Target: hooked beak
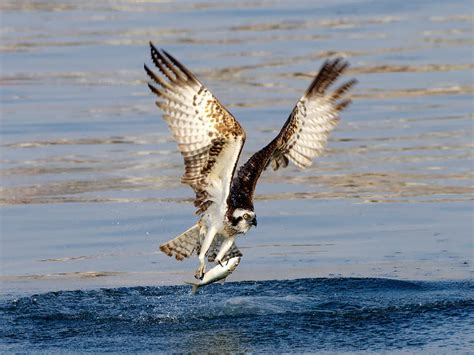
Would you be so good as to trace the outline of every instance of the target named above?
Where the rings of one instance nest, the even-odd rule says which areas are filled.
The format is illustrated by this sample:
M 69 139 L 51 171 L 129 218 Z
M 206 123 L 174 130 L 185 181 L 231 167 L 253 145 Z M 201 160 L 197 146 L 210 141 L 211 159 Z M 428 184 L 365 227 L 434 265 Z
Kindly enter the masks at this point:
M 251 222 L 251 225 L 255 226 L 256 228 L 257 226 L 257 219 L 258 218 L 254 217 Z

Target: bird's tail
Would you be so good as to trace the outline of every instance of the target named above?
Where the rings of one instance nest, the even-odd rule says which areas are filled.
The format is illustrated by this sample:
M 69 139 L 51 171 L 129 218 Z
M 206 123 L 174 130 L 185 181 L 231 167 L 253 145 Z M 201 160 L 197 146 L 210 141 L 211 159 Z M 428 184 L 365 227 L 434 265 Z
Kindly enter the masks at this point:
M 190 256 L 198 245 L 200 240 L 200 227 L 198 223 L 197 223 L 177 237 L 161 245 L 159 249 L 170 257 L 174 255 L 177 260 L 182 260 Z

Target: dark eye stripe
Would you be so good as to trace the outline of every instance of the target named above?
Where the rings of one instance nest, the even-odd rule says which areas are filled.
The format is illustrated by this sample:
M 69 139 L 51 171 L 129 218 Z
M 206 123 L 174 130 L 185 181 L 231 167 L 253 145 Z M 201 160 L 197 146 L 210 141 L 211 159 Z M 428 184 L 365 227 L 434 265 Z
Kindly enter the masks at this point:
M 240 216 L 236 218 L 233 218 L 233 222 L 232 225 L 235 226 L 239 223 L 240 220 L 242 220 L 242 217 Z

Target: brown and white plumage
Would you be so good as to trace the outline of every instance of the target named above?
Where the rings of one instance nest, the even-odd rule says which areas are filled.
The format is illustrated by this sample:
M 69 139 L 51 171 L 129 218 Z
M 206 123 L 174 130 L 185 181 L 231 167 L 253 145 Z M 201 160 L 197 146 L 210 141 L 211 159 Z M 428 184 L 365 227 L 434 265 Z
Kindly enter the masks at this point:
M 238 171 L 232 185 L 230 196 L 234 199 L 233 203 L 248 208 L 253 208 L 253 196 L 257 182 L 263 170 L 271 164 L 273 170 L 277 170 L 281 167 L 286 167 L 291 160 L 299 168 L 306 168 L 312 165 L 313 159 L 321 154 L 327 142 L 329 134 L 335 127 L 339 121 L 339 113 L 350 104 L 351 100 L 343 96 L 358 82 L 354 79 L 350 80 L 334 90 L 328 92 L 329 88 L 348 67 L 348 63 L 340 57 L 325 62 L 303 96 L 298 101 L 278 135 L 265 147 L 253 155 Z
M 154 63 L 167 80 L 157 75 L 145 65 L 145 70 L 149 76 L 159 87 L 149 84 L 150 89 L 160 98 L 155 104 L 164 112 L 164 118 L 178 144 L 179 149 L 184 158 L 185 172 L 182 178 L 182 182 L 192 187 L 196 194 L 195 205 L 198 209 L 198 214 L 206 211 L 210 204 L 220 199 L 226 199 L 229 187 L 235 166 L 234 162 L 223 161 L 223 156 L 237 160 L 245 140 L 245 132 L 236 120 L 222 105 L 206 87 L 202 85 L 194 75 L 167 52 L 158 50 L 150 43 L 152 59 Z M 220 196 L 222 190 L 225 196 Z
M 200 237 L 200 227 L 198 222 L 196 224 L 175 238 L 165 243 L 160 246 L 160 250 L 169 256 L 173 256 L 174 255 L 177 260 L 182 260 L 192 255 L 196 248 L 199 243 Z
M 178 260 L 182 260 L 190 256 L 195 252 L 198 254 L 200 253 L 200 236 L 202 233 L 200 223 L 196 223 L 196 224 L 175 238 L 161 245 L 160 250 L 169 256 L 174 256 Z M 207 260 L 210 262 L 214 262 L 225 238 L 221 235 L 218 234 L 214 239 L 206 254 Z M 235 244 L 234 242 L 221 260 L 223 262 L 224 262 L 234 257 L 242 256 L 242 254 Z
M 149 84 L 150 89 L 160 98 L 157 102 L 184 158 L 185 170 L 182 182 L 192 187 L 196 195 L 195 204 L 201 217 L 198 223 L 176 238 L 162 245 L 160 249 L 168 255 L 180 260 L 189 256 L 196 251 L 201 262 L 195 276 L 202 278 L 205 270 L 205 257 L 210 261 L 221 262 L 242 254 L 234 242 L 236 236 L 247 232 L 252 225 L 257 226 L 253 203 L 253 198 L 257 182 L 264 169 L 270 164 L 274 170 L 287 166 L 290 160 L 301 169 L 311 165 L 313 159 L 321 154 L 330 133 L 338 123 L 340 113 L 351 101 L 344 96 L 357 81 L 352 79 L 332 91 L 328 89 L 348 67 L 348 63 L 340 58 L 326 61 L 305 93 L 297 103 L 280 132 L 269 144 L 255 154 L 234 174 L 245 139 L 245 132 L 235 119 L 212 94 L 193 74 L 167 52 L 156 49 L 150 42 L 152 59 L 161 76 L 145 66 L 146 73 L 157 85 Z
M 272 154 L 271 161 L 273 170 L 277 170 L 281 166 L 286 166 L 289 160 L 299 167 L 304 168 L 311 166 L 313 159 L 321 154 L 326 144 L 329 134 L 335 127 L 339 120 L 339 113 L 352 101 L 341 97 L 356 83 L 355 79 L 350 80 L 332 92 L 326 93 L 328 88 L 344 71 L 348 67 L 348 63 L 339 57 L 325 63 L 303 96 L 297 103 L 279 135 L 282 139 L 281 143 Z

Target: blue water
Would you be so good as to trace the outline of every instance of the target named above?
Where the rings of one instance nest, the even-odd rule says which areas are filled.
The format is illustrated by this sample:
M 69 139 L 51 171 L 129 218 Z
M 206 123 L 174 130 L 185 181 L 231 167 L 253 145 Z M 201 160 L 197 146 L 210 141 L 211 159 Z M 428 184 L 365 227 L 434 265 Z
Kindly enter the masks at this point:
M 318 350 L 331 351 L 424 351 L 448 349 L 461 352 L 468 351 L 474 346 L 474 283 L 469 281 L 455 281 L 451 282 L 431 281 L 417 282 L 370 278 L 323 278 L 274 281 L 228 283 L 224 285 L 215 284 L 200 290 L 197 295 L 191 295 L 189 286 L 142 287 L 50 292 L 21 298 L 4 297 L 0 304 L 1 351 L 28 351 L 111 351 L 118 352 L 141 351 L 148 352 L 161 350 L 183 352 L 309 352 Z
M 162 349 L 179 352 L 298 352 L 329 351 L 428 353 L 472 352 L 474 331 L 472 282 L 473 270 L 473 174 L 472 145 L 474 76 L 472 0 L 433 1 L 348 0 L 156 1 L 116 0 L 77 1 L 63 0 L 1 0 L 0 13 L 0 352 L 155 352 Z M 323 155 L 304 172 L 292 166 L 277 172 L 265 172 L 258 184 L 255 205 L 260 226 L 237 241 L 245 257 L 230 279 L 245 282 L 208 286 L 192 297 L 189 286 L 177 286 L 190 279 L 197 266 L 196 258 L 179 263 L 158 251 L 158 246 L 195 224 L 192 190 L 179 182 L 184 170 L 179 152 L 146 84 L 143 63 L 151 64 L 148 44 L 150 40 L 183 62 L 237 118 L 248 133 L 241 163 L 272 140 L 325 59 L 340 54 L 352 64 L 346 77 L 358 79 L 351 106 L 346 110 Z

